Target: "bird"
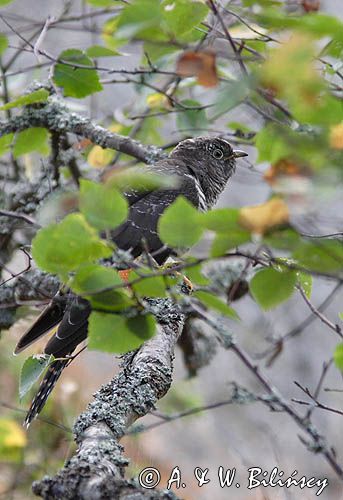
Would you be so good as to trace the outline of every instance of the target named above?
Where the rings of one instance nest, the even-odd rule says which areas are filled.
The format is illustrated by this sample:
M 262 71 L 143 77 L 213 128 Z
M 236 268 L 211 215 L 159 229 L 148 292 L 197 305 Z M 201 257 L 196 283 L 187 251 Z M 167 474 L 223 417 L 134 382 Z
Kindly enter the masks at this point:
M 109 234 L 117 248 L 129 251 L 134 259 L 138 257 L 144 252 L 151 254 L 158 265 L 164 264 L 169 257 L 176 254 L 175 250 L 164 245 L 158 236 L 158 222 L 165 209 L 173 203 L 181 194 L 200 211 L 205 212 L 212 208 L 236 169 L 236 160 L 247 155 L 244 151 L 234 150 L 227 140 L 220 137 L 206 137 L 202 136 L 183 140 L 178 143 L 168 156 L 151 165 L 143 167 L 149 171 L 164 176 L 174 176 L 178 181 L 175 187 L 141 191 L 133 190 L 124 193 L 129 205 L 128 219 Z M 53 330 L 53 334 L 45 346 L 44 353 L 56 357 L 46 371 L 37 393 L 32 402 L 25 419 L 24 424 L 27 428 L 35 417 L 40 413 L 63 370 L 72 360 L 71 356 L 77 346 L 87 338 L 88 318 L 91 312 L 91 305 L 87 300 L 74 294 L 71 290 L 61 288 L 29 329 L 20 339 L 13 354 L 18 354 L 29 346 L 43 335 Z

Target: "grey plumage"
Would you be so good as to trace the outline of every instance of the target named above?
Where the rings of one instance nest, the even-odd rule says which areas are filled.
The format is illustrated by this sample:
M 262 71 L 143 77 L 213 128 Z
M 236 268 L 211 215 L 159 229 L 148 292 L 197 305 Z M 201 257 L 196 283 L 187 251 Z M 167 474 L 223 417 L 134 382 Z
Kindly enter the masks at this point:
M 162 264 L 171 253 L 170 249 L 160 250 L 164 247 L 157 234 L 158 219 L 166 208 L 181 194 L 185 197 L 197 208 L 202 211 L 212 208 L 235 170 L 236 160 L 235 154 L 227 141 L 217 138 L 198 137 L 180 142 L 168 157 L 147 168 L 162 175 L 172 175 L 181 180 L 175 189 L 153 191 L 143 197 L 139 192 L 135 195 L 128 193 L 127 197 L 130 205 L 130 212 L 127 222 L 112 233 L 113 239 L 119 248 L 130 251 L 135 258 L 142 253 L 143 249 L 142 243 L 143 237 L 150 252 L 158 263 Z
M 124 250 L 130 250 L 133 257 L 137 257 L 147 248 L 158 264 L 162 264 L 175 251 L 163 245 L 157 233 L 158 221 L 164 210 L 174 202 L 179 195 L 183 195 L 201 212 L 212 208 L 235 170 L 237 156 L 247 156 L 243 151 L 233 151 L 228 142 L 220 138 L 199 137 L 180 142 L 168 157 L 145 169 L 162 175 L 175 176 L 179 181 L 176 187 L 145 192 L 139 191 L 131 191 L 125 194 L 130 207 L 127 221 L 110 233 L 111 237 L 118 247 Z M 59 293 L 30 329 L 19 341 L 15 353 L 20 352 L 59 322 L 57 330 L 46 345 L 44 352 L 59 357 L 69 356 L 81 342 L 87 338 L 88 319 L 91 309 L 88 301 L 68 292 L 63 296 Z M 43 407 L 46 400 L 65 366 L 69 364 L 69 360 L 54 362 L 49 368 L 32 403 L 24 424 L 29 425 Z

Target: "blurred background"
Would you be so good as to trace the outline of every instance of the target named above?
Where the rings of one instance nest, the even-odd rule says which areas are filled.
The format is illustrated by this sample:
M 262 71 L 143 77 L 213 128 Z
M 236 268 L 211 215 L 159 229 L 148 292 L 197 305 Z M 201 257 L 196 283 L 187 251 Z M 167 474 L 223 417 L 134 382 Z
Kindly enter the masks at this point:
M 275 466 L 285 472 L 285 478 L 296 469 L 303 476 L 329 479 L 329 485 L 321 495 L 322 500 L 343 498 L 342 485 L 321 456 L 311 452 L 299 440 L 299 429 L 287 415 L 270 411 L 259 403 L 243 405 L 227 405 L 168 422 L 155 429 L 124 438 L 125 453 L 130 459 L 130 473 L 134 475 L 147 466 L 159 468 L 162 476 L 161 487 L 165 486 L 172 468 L 179 465 L 186 488 L 175 492 L 182 498 L 203 500 L 232 498 L 236 500 L 304 500 L 314 498 L 316 489 L 259 488 L 249 492 L 245 487 L 248 467 L 258 466 L 269 472 Z M 106 383 L 118 370 L 120 361 L 105 353 L 84 351 L 64 373 L 42 414 L 48 421 L 36 420 L 23 438 L 20 460 L 0 463 L 0 498 L 17 500 L 33 498 L 30 488 L 32 481 L 46 474 L 54 474 L 73 451 L 74 446 L 70 432 L 53 424 L 58 423 L 70 429 L 76 416 L 83 410 L 101 384 Z M 329 361 L 337 341 L 336 336 L 317 319 L 284 344 L 283 352 L 270 364 L 270 355 L 261 356 L 272 347 L 270 340 L 290 332 L 304 321 L 311 313 L 296 293 L 291 299 L 274 310 L 264 313 L 247 294 L 234 305 L 242 320 L 238 323 L 227 320 L 228 329 L 235 335 L 238 341 L 261 365 L 267 376 L 286 398 L 304 399 L 304 395 L 294 383 L 296 381 L 313 391 L 321 375 L 323 362 Z M 233 354 L 218 348 L 210 364 L 200 370 L 196 377 L 189 379 L 179 348 L 176 352 L 174 383 L 168 394 L 157 405 L 161 413 L 176 414 L 190 408 L 216 403 L 228 398 L 231 380 L 257 391 L 256 382 Z M 29 398 L 22 402 L 18 401 L 18 380 L 25 354 L 13 358 L 12 352 L 17 341 L 40 311 L 26 307 L 20 310 L 18 320 L 0 339 L 0 414 L 20 424 L 25 416 L 20 409 L 28 408 Z M 102 123 L 120 122 L 123 127 L 133 125 L 125 113 L 130 108 L 130 115 L 139 114 L 146 105 L 147 89 L 139 90 L 129 83 L 115 84 L 107 83 L 101 92 L 81 101 L 68 99 L 70 106 L 79 113 L 83 113 Z M 36 32 L 40 32 L 48 16 L 59 16 L 64 4 L 57 0 L 17 0 L 6 7 L 0 7 L 2 15 L 19 34 L 15 34 L 0 18 L 0 30 L 8 36 L 13 50 L 21 44 L 20 35 L 28 39 Z M 262 180 L 267 164 L 256 164 L 256 153 L 253 147 L 245 146 L 249 157 L 240 161 L 237 172 L 220 198 L 219 206 L 238 207 L 266 202 L 270 193 L 270 186 Z M 44 39 L 44 49 L 56 56 L 64 49 L 85 47 L 101 42 L 101 28 L 105 14 L 59 24 L 56 29 L 50 29 Z M 295 210 L 292 216 L 295 224 L 308 232 L 314 229 L 324 231 L 336 229 L 342 211 L 338 207 L 340 192 L 332 190 L 310 202 L 312 210 Z M 48 77 L 48 70 L 44 67 L 22 72 L 25 68 L 36 65 L 36 57 L 30 52 L 23 52 L 11 69 L 19 73 L 8 79 L 10 94 L 20 93 L 34 80 L 42 81 Z M 139 138 L 145 143 L 175 143 L 184 136 L 176 126 L 174 116 L 166 120 L 147 123 Z M 317 409 L 312 420 L 335 447 L 341 462 L 343 457 L 342 416 Z M 106 65 L 118 69 L 135 69 L 142 61 L 142 46 L 136 43 L 123 47 L 125 55 L 106 58 Z M 322 392 L 320 400 L 338 408 L 343 407 L 342 379 L 337 370 L 330 366 L 323 388 L 340 389 L 336 392 Z M 239 121 L 254 129 L 260 129 L 262 117 L 243 104 L 225 115 L 226 122 Z M 218 486 L 217 471 L 219 466 L 236 469 L 242 488 L 227 490 Z M 314 278 L 312 302 L 318 306 L 329 296 L 335 285 L 331 282 Z M 321 0 L 321 11 L 343 18 L 341 0 Z M 193 471 L 196 466 L 209 469 L 210 483 L 199 489 Z M 343 298 L 339 290 L 328 304 L 326 315 L 335 319 Z M 68 17 L 95 11 L 88 4 L 74 0 Z M 194 91 L 201 102 L 210 101 L 214 90 L 198 87 Z M 15 272 L 26 266 L 22 256 L 16 253 L 8 266 Z M 158 416 L 148 415 L 139 422 L 145 424 L 160 421 Z M 209 242 L 205 241 L 193 252 L 203 256 Z M 34 180 L 35 170 L 27 159 L 26 168 Z M 43 344 L 33 346 L 27 354 L 39 352 Z M 224 47 L 227 42 L 219 39 L 218 44 Z M 238 71 L 233 62 L 232 73 Z M 0 188 L 5 188 L 1 179 Z

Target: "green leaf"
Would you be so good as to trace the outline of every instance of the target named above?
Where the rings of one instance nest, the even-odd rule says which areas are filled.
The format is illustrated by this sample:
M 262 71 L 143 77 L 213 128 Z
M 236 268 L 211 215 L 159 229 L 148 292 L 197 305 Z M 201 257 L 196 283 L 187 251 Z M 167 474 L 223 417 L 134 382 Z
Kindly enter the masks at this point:
M 238 225 L 239 211 L 238 209 L 226 208 L 221 209 L 215 209 L 208 212 L 202 214 L 202 221 L 204 226 L 208 229 L 216 232 L 225 233 L 233 229 L 241 228 Z
M 343 312 L 338 314 L 339 318 L 343 321 Z
M 250 282 L 249 286 L 252 296 L 262 309 L 267 310 L 275 307 L 289 298 L 293 294 L 297 279 L 296 272 L 292 271 L 278 271 L 272 268 L 266 268 L 268 269 L 263 269 L 257 272 Z
M 137 139 L 144 143 L 149 143 L 159 145 L 163 144 L 163 140 L 161 135 L 162 127 L 162 121 L 156 117 L 150 116 L 145 119 L 142 127 L 139 131 L 137 135 Z
M 83 296 L 89 300 L 94 310 L 108 311 L 117 312 L 126 309 L 131 306 L 135 305 L 135 302 L 129 297 L 124 284 L 117 271 L 111 268 L 102 266 L 98 264 L 85 264 L 78 269 L 69 285 L 74 292 Z M 120 285 L 121 289 L 115 289 Z
M 293 250 L 299 245 L 300 237 L 298 233 L 294 229 L 288 228 L 276 229 L 266 234 L 263 240 L 264 244 L 271 247 L 283 250 Z
M 247 97 L 249 88 L 247 82 L 243 80 L 235 81 L 231 83 L 226 83 L 222 86 L 217 94 L 217 98 L 211 111 L 211 120 L 216 119 L 235 107 L 242 102 Z
M 144 41 L 143 49 L 144 53 L 149 55 L 150 60 L 157 63 L 161 63 L 165 61 L 169 58 L 171 54 L 179 51 L 178 47 L 173 45 L 165 44 L 158 44 L 154 41 L 150 42 L 148 41 Z
M 168 245 L 178 248 L 189 247 L 198 242 L 203 233 L 204 229 L 201 223 L 201 215 L 197 210 L 187 199 L 182 196 L 179 196 L 176 201 L 167 208 L 159 219 L 158 228 L 159 235 L 162 241 Z
M 85 297 L 90 301 L 93 311 L 106 312 L 118 312 L 123 311 L 127 309 L 136 305 L 136 301 L 129 296 L 126 290 L 108 290 L 110 291 L 98 293 L 94 295 Z
M 48 141 L 49 137 L 49 133 L 45 128 L 39 127 L 34 127 L 23 131 L 16 134 L 15 140 L 13 148 L 13 154 L 15 158 L 17 158 L 22 155 L 36 151 L 42 155 L 46 157 L 49 153 L 50 149 Z
M 86 50 L 86 54 L 90 57 L 93 58 L 102 57 L 106 57 L 117 56 L 121 54 L 119 52 L 103 46 L 99 45 L 93 45 Z
M 166 31 L 172 33 L 177 37 L 193 29 L 205 18 L 209 10 L 207 6 L 203 3 L 198 1 L 180 0 L 166 0 L 162 2 L 163 15 L 163 19 L 166 27 Z
M 227 233 L 217 233 L 213 241 L 211 248 L 211 257 L 217 258 L 224 255 L 231 249 L 239 246 L 250 241 L 250 233 L 245 230 L 241 229 L 236 229 L 238 230 L 233 230 Z
M 189 280 L 193 283 L 200 285 L 206 285 L 209 283 L 209 279 L 202 273 L 202 265 L 201 263 L 193 266 L 185 267 L 185 268 L 183 272 Z M 191 257 L 186 260 L 186 263 L 189 263 L 194 262 L 194 258 Z
M 281 0 L 243 0 L 243 2 L 242 2 L 244 6 L 251 7 L 255 5 L 266 6 L 266 7 L 274 5 L 281 5 Z
M 239 216 L 239 209 L 217 209 L 208 212 L 202 215 L 202 221 L 206 228 L 217 233 L 211 248 L 211 257 L 218 257 L 223 255 L 230 249 L 250 241 L 251 236 L 249 231 L 245 230 L 238 222 Z
M 76 270 L 79 265 L 105 257 L 109 257 L 112 253 L 111 249 L 104 241 L 99 238 L 95 229 L 89 225 L 81 214 L 70 214 L 58 224 L 52 224 L 40 230 L 37 234 L 32 243 L 32 254 L 36 263 L 41 269 L 54 274 L 58 274 L 63 277 L 71 270 Z
M 283 158 L 288 156 L 290 151 L 287 142 L 285 142 L 284 136 L 272 125 L 267 125 L 266 127 L 261 129 L 255 136 L 255 144 L 258 151 L 258 157 L 257 161 L 260 162 L 268 161 L 274 163 Z
M 309 298 L 311 297 L 312 289 L 312 284 L 313 280 L 311 275 L 298 271 L 296 273 L 298 282 L 304 291 L 306 296 Z
M 140 347 L 142 343 L 150 338 L 154 335 L 156 326 L 155 320 L 152 315 L 142 315 L 131 318 L 127 318 L 121 315 L 95 312 L 93 311 L 90 316 L 89 321 L 88 348 L 106 352 L 122 354 L 134 349 Z
M 70 287 L 75 293 L 83 295 L 92 294 L 117 285 L 124 285 L 117 271 L 109 267 L 105 267 L 98 264 L 85 264 L 77 270 L 70 283 Z
M 292 258 L 298 262 L 302 266 L 310 270 L 322 272 L 335 272 L 343 269 L 343 247 L 342 243 L 336 240 L 328 239 L 323 239 L 315 243 L 311 242 L 303 242 L 293 253 Z
M 208 126 L 208 122 L 206 114 L 204 109 L 181 109 L 177 114 L 176 120 L 177 126 L 180 131 L 191 131 L 202 130 Z M 201 103 L 195 100 L 188 99 L 181 101 L 182 105 L 190 107 L 201 107 Z
M 14 135 L 13 133 L 9 133 L 11 134 L 2 135 L 4 136 L 0 137 L 0 156 L 8 152 L 12 143 Z
M 194 292 L 194 296 L 200 300 L 204 304 L 209 308 L 214 310 L 232 319 L 238 320 L 239 317 L 235 310 L 229 306 L 215 295 L 207 291 L 199 291 Z
M 22 367 L 20 375 L 19 391 L 19 395 L 20 401 L 25 395 L 37 381 L 50 364 L 54 361 L 54 355 L 41 354 L 43 355 L 33 355 L 26 359 Z
M 135 292 L 139 294 L 144 297 L 165 297 L 166 293 L 166 284 L 164 278 L 161 276 L 152 277 L 144 278 L 142 280 L 131 286 Z M 129 278 L 130 281 L 140 278 L 145 275 L 143 273 L 149 273 L 148 269 L 144 270 L 140 270 L 139 276 L 136 272 L 131 272 Z
M 103 88 L 99 80 L 99 77 L 95 67 L 92 61 L 83 51 L 76 49 L 69 49 L 64 51 L 60 54 L 58 59 L 69 64 L 58 63 L 54 66 L 53 79 L 57 86 L 63 87 L 65 96 L 80 98 L 85 97 L 99 91 Z M 83 66 L 87 68 L 79 68 L 78 65 Z
M 235 121 L 231 121 L 226 125 L 229 129 L 234 130 L 238 132 L 238 134 L 242 133 L 243 135 L 245 134 L 254 133 L 251 127 L 244 124 L 240 122 Z
M 333 356 L 334 362 L 336 366 L 339 370 L 343 372 L 343 343 L 339 343 L 336 347 Z
M 12 2 L 14 0 L 0 0 L 0 6 L 5 5 L 6 5 Z
M 1 56 L 6 49 L 7 49 L 8 45 L 8 40 L 6 36 L 4 34 L 0 33 L 0 54 Z
M 24 106 L 39 102 L 45 102 L 49 96 L 49 92 L 45 89 L 40 89 L 31 93 L 21 96 L 15 100 L 8 103 L 0 107 L 0 110 L 7 110 L 13 108 Z M 0 43 L 1 45 L 1 38 Z
M 114 36 L 117 31 L 119 16 L 114 16 L 116 17 L 111 17 L 105 21 L 102 28 L 102 32 L 101 36 L 106 46 L 112 49 L 112 50 L 116 50 L 118 46 L 123 45 L 126 40 L 118 39 L 114 38 Z
M 166 38 L 161 29 L 162 15 L 162 9 L 159 0 L 135 0 L 128 4 L 124 7 L 118 19 L 118 28 L 116 34 L 116 38 L 131 38 L 136 37 L 145 40 L 165 40 Z
M 150 191 L 163 188 L 169 189 L 174 187 L 178 187 L 180 183 L 180 176 L 170 175 L 163 175 L 156 173 L 147 171 L 144 167 L 140 166 L 136 167 L 132 167 L 115 172 L 108 180 L 108 184 L 123 192 L 129 191 L 131 189 L 143 192 L 146 191 Z
M 257 16 L 259 20 L 270 27 L 274 28 L 278 28 L 283 30 L 288 29 L 295 29 L 301 32 L 306 32 L 317 38 L 322 38 L 327 36 L 331 37 L 335 40 L 343 40 L 343 23 L 336 17 L 321 13 L 311 13 L 301 16 L 295 16 L 283 15 L 280 9 L 267 9 Z
M 118 226 L 126 220 L 128 215 L 128 205 L 127 201 L 121 193 L 115 188 L 109 184 L 102 184 L 83 179 L 80 182 L 80 193 L 79 204 L 80 210 L 90 224 L 99 230 L 112 229 Z
M 341 60 L 343 55 L 343 40 L 330 40 L 327 44 L 323 49 L 321 53 L 321 56 L 331 56 Z M 330 71 L 333 69 L 329 67 L 328 66 L 327 70 Z

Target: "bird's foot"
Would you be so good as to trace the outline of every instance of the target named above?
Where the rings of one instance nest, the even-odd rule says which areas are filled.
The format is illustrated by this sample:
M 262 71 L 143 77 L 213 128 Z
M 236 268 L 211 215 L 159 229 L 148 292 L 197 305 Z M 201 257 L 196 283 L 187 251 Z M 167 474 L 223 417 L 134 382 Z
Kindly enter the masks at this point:
M 120 277 L 123 282 L 127 282 L 129 281 L 129 277 L 132 270 L 131 268 L 127 268 L 129 269 L 119 270 L 118 273 Z

